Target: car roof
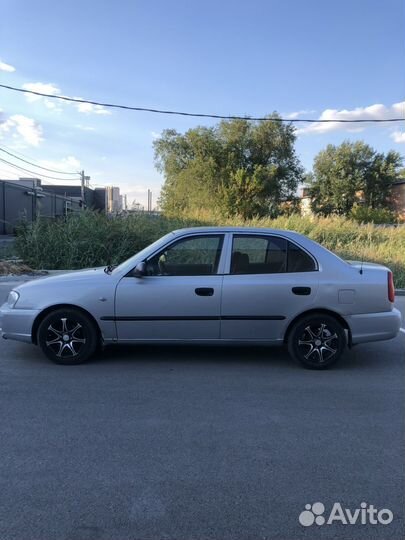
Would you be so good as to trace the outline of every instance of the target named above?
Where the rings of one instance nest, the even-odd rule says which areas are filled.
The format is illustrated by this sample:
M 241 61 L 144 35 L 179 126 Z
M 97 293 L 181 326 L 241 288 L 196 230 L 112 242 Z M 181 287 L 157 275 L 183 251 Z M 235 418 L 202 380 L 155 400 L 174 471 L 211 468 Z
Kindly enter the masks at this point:
M 254 233 L 258 234 L 262 233 L 269 234 L 269 233 L 296 236 L 302 237 L 303 235 L 294 231 L 289 230 L 255 227 L 246 227 L 224 226 L 206 226 L 202 227 L 194 227 L 178 229 L 172 232 L 176 235 L 181 235 L 196 232 L 196 233 L 205 232 L 211 233 L 212 232 L 220 232 L 224 233 L 228 232 L 239 233 Z

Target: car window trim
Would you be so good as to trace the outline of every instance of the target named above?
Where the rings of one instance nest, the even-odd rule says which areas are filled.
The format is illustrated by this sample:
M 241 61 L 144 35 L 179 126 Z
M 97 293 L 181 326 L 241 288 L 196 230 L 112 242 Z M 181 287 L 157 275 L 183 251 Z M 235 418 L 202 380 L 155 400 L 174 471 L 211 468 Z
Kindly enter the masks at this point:
M 227 247 L 227 233 L 223 232 L 205 232 L 201 231 L 201 233 L 197 233 L 187 234 L 175 237 L 172 241 L 156 250 L 142 261 L 146 263 L 160 252 L 169 248 L 179 242 L 186 239 L 202 237 L 204 238 L 209 237 L 220 237 L 220 253 L 218 263 L 217 272 L 210 274 L 193 274 L 188 276 L 186 275 L 165 275 L 147 276 L 143 276 L 142 279 L 151 278 L 195 277 L 205 277 L 220 276 L 224 275 L 223 272 L 218 272 L 224 264 L 225 247 Z M 135 265 L 124 277 L 135 277 L 132 273 L 136 267 Z
M 228 273 L 224 275 L 240 276 L 245 275 L 268 275 L 295 274 L 301 274 L 313 272 L 319 272 L 319 265 L 317 259 L 305 248 L 292 239 L 287 236 L 281 234 L 273 233 L 260 233 L 239 231 L 237 232 L 233 232 L 230 244 L 230 249 L 227 263 Z M 253 237 L 264 238 L 268 240 L 270 237 L 274 237 L 282 239 L 290 242 L 310 256 L 313 261 L 315 265 L 315 269 L 311 270 L 295 272 L 289 272 L 287 271 L 283 272 L 261 273 L 239 273 L 237 274 L 231 273 L 231 264 L 234 242 L 235 237 L 239 236 L 246 236 Z M 287 245 L 287 266 L 288 264 L 288 243 Z

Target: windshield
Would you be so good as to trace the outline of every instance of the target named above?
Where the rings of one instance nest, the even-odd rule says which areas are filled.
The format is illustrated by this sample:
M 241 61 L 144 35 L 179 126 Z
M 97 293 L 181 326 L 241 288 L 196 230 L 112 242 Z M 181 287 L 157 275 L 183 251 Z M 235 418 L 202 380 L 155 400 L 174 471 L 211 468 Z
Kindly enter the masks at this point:
M 170 239 L 174 236 L 174 232 L 170 232 L 157 240 L 140 251 L 136 253 L 131 257 L 123 262 L 119 265 L 112 269 L 112 272 L 116 272 L 121 270 L 127 267 L 127 266 L 131 266 L 131 262 L 140 261 L 145 257 L 151 252 L 163 245 Z

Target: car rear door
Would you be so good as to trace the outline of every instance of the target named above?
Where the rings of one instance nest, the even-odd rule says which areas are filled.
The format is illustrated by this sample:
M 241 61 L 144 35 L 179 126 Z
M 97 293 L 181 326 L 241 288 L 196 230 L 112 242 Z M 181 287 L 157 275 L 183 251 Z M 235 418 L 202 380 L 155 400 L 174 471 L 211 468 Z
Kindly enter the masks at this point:
M 220 331 L 220 308 L 224 261 L 222 255 L 225 234 L 194 234 L 175 240 L 146 261 L 147 275 L 140 278 L 130 273 L 119 282 L 116 292 L 115 311 L 118 339 L 125 341 L 148 340 L 179 340 L 186 341 L 219 339 Z
M 234 233 L 230 247 L 227 268 L 223 283 L 221 313 L 221 340 L 266 340 L 273 341 L 282 340 L 287 323 L 297 314 L 310 308 L 318 291 L 319 274 L 317 264 L 314 258 L 297 244 L 284 237 L 276 235 L 245 233 Z

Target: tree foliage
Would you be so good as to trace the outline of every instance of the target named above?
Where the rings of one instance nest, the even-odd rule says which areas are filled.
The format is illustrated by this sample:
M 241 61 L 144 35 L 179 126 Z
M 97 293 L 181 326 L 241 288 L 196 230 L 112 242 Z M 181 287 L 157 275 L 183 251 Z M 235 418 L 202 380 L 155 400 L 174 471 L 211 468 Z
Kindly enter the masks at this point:
M 353 142 L 345 141 L 339 146 L 329 145 L 315 157 L 313 171 L 307 178 L 312 199 L 312 209 L 315 213 L 323 215 L 337 214 L 348 216 L 355 205 L 361 203 L 372 209 L 381 209 L 389 207 L 389 198 L 390 186 L 398 177 L 402 159 L 399 153 L 390 150 L 387 154 L 378 152 L 362 141 Z
M 246 219 L 256 216 L 275 216 L 279 211 L 281 203 L 294 200 L 297 187 L 302 178 L 302 170 L 294 148 L 295 137 L 293 126 L 269 120 L 270 121 L 256 122 L 244 120 L 223 121 L 213 127 L 198 127 L 181 134 L 174 130 L 165 130 L 160 138 L 154 142 L 155 158 L 156 167 L 164 174 L 165 180 L 161 196 L 161 208 L 169 215 L 179 215 L 203 207 L 219 211 L 225 216 L 239 215 Z M 279 118 L 275 112 L 270 118 Z

